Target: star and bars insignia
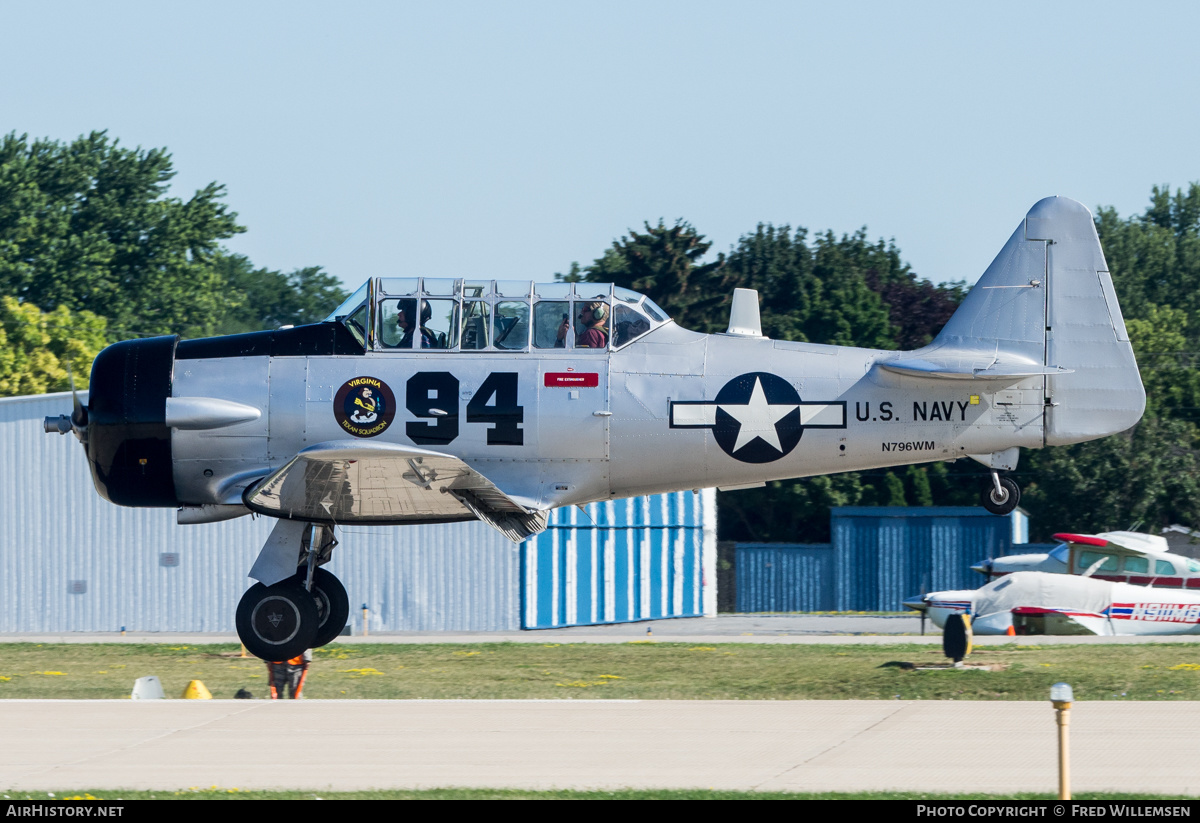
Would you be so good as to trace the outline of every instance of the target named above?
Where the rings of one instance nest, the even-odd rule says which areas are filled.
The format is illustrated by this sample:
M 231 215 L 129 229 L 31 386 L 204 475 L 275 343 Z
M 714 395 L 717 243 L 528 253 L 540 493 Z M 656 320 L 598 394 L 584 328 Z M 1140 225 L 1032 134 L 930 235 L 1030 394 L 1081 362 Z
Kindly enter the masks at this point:
M 670 428 L 712 428 L 717 444 L 730 456 L 743 462 L 764 463 L 780 459 L 792 451 L 798 443 L 805 428 L 846 428 L 846 401 L 824 402 L 805 402 L 789 382 L 771 373 L 757 372 L 740 375 L 727 382 L 713 401 L 674 401 L 670 403 Z

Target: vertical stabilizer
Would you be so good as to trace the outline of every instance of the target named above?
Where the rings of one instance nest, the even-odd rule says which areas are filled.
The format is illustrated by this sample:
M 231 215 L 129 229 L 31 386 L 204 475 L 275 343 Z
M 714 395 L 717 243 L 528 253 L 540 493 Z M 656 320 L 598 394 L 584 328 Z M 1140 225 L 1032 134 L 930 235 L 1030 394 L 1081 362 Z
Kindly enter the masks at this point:
M 1059 445 L 1090 440 L 1124 431 L 1139 421 L 1145 406 L 1144 390 L 1091 214 L 1084 205 L 1063 197 L 1050 197 L 1036 203 L 933 343 L 922 354 L 1007 364 L 1007 371 L 1017 371 L 1021 364 L 1045 367 L 1044 390 L 1045 397 L 1044 444 Z

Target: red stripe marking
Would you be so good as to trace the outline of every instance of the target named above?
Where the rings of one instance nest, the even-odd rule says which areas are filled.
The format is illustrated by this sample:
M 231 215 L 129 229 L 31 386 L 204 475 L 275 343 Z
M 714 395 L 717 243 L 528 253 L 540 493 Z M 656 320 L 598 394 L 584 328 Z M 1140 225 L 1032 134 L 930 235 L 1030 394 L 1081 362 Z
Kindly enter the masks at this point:
M 1108 541 L 1093 536 L 1068 533 L 1058 533 L 1053 535 L 1053 539 L 1079 544 L 1097 546 L 1104 546 L 1108 545 Z
M 565 372 L 553 373 L 547 372 L 544 377 L 544 386 L 549 387 L 598 387 L 598 373 L 585 373 Z
M 1012 614 L 1025 615 L 1050 614 L 1057 614 L 1069 617 L 1104 617 L 1104 615 L 1092 613 L 1036 607 L 1016 607 L 1011 610 Z

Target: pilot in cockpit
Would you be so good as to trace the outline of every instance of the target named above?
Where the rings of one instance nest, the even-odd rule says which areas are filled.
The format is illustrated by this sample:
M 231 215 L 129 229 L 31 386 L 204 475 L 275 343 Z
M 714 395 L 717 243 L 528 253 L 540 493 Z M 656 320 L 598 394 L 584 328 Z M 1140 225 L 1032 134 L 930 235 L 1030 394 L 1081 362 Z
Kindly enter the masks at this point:
M 402 348 L 412 348 L 416 329 L 413 320 L 416 314 L 416 306 L 417 300 L 400 300 L 397 310 L 396 322 L 399 329 L 402 333 L 402 337 L 398 345 Z M 426 326 L 432 316 L 432 310 L 427 300 L 421 300 L 420 333 L 420 348 L 437 348 L 438 344 L 435 335 Z
M 575 348 L 606 348 L 608 343 L 608 331 L 606 327 L 608 316 L 608 306 L 602 301 L 592 301 L 584 304 L 580 312 L 579 319 L 585 328 L 578 336 L 575 344 Z M 569 331 L 569 322 L 565 316 L 558 330 L 556 345 L 560 347 L 564 345 L 564 341 Z

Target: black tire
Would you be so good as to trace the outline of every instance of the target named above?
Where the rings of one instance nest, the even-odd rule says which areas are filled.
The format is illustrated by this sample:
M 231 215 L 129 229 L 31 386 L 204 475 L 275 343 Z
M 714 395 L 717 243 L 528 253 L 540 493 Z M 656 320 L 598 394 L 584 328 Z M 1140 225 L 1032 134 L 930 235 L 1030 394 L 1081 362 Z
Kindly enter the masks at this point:
M 1017 483 L 1008 477 L 1002 477 L 998 479 L 1005 493 L 1002 497 L 997 495 L 994 485 L 990 482 L 983 490 L 981 497 L 982 505 L 991 513 L 997 515 L 1005 515 L 1016 509 L 1021 497 L 1020 489 Z
M 282 661 L 298 656 L 314 645 L 314 638 L 319 627 L 318 609 L 312 596 L 292 578 L 268 587 L 257 583 L 244 594 L 237 608 L 235 624 L 241 641 L 250 653 L 264 660 L 272 662 Z
M 347 623 L 349 615 L 349 604 L 348 595 L 344 587 L 336 576 L 320 567 L 314 570 L 311 595 L 317 608 L 319 619 L 319 627 L 312 643 L 313 648 L 320 647 L 330 643 L 341 634 Z
M 971 649 L 972 634 L 968 621 L 960 614 L 956 613 L 948 616 L 945 622 L 943 630 L 943 654 L 957 663 L 967 656 Z

